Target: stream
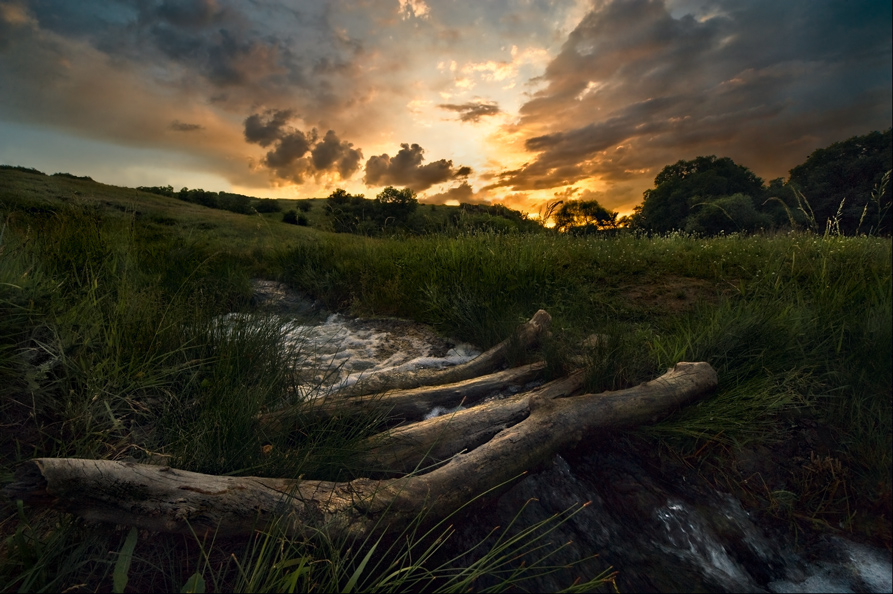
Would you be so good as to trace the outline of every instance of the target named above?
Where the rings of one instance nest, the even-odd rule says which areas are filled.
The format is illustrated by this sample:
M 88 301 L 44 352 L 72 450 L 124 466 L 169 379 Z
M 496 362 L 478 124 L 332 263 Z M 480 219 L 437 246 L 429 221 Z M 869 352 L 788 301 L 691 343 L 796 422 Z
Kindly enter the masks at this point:
M 761 526 L 732 495 L 719 492 L 674 468 L 661 468 L 644 445 L 621 436 L 582 443 L 573 450 L 554 457 L 544 468 L 536 469 L 498 497 L 471 508 L 454 522 L 455 532 L 442 551 L 447 558 L 461 554 L 482 541 L 497 538 L 492 531 L 498 526 L 512 533 L 545 521 L 549 566 L 574 565 L 519 584 L 523 590 L 547 592 L 569 587 L 576 579 L 588 580 L 613 567 L 619 591 L 698 592 L 893 592 L 893 567 L 890 552 L 829 535 L 800 539 L 776 526 Z M 314 397 L 351 384 L 367 374 L 448 366 L 471 360 L 481 352 L 473 346 L 445 339 L 423 325 L 397 319 L 362 319 L 328 313 L 272 281 L 255 281 L 256 304 L 261 311 L 277 313 L 289 321 L 287 339 L 299 345 L 303 396 Z M 530 566 L 543 556 L 543 550 L 524 559 Z M 474 589 L 487 588 L 486 580 L 477 581 Z M 564 521 L 547 520 L 564 513 Z M 431 417 L 451 411 L 432 410 Z

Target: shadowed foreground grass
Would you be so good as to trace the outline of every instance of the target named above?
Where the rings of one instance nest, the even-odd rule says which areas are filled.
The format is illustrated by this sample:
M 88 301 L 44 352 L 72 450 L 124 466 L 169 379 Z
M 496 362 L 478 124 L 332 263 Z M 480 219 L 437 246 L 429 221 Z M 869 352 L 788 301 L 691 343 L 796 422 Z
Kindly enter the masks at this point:
M 253 419 L 258 412 L 293 397 L 292 357 L 300 356 L 300 345 L 287 347 L 280 322 L 250 310 L 251 277 L 281 278 L 334 308 L 362 315 L 398 315 L 431 324 L 446 333 L 487 348 L 541 307 L 554 316 L 554 334 L 542 351 L 555 375 L 584 362 L 590 391 L 622 388 L 652 378 L 677 361 L 707 360 L 718 370 L 721 384 L 716 396 L 635 434 L 664 456 L 681 458 L 720 488 L 736 492 L 751 509 L 794 524 L 847 533 L 890 544 L 892 304 L 890 239 L 825 237 L 802 234 L 702 239 L 689 236 L 577 238 L 554 234 L 441 236 L 381 240 L 330 234 L 85 181 L 0 171 L 0 408 L 4 426 L 0 443 L 0 479 L 10 481 L 16 462 L 38 456 L 91 457 L 167 463 L 179 468 L 216 473 L 348 479 L 363 471 L 351 466 L 360 441 L 375 428 L 336 421 L 320 426 L 308 423 L 291 437 L 258 434 Z M 138 535 L 4 502 L 1 521 L 0 590 L 128 589 L 301 590 L 468 590 L 480 575 L 498 576 L 504 589 L 537 571 L 550 571 L 548 532 L 562 517 L 503 542 L 475 565 L 439 559 L 435 551 L 450 533 L 447 523 L 430 533 L 362 543 L 334 543 L 324 535 L 298 543 L 272 530 L 243 542 L 202 542 L 177 537 Z M 518 568 L 516 558 L 535 549 L 544 559 L 540 568 Z M 754 470 L 741 460 L 763 457 L 762 486 L 745 480 Z M 607 573 L 575 588 L 609 587 Z M 236 310 L 245 316 L 219 318 Z

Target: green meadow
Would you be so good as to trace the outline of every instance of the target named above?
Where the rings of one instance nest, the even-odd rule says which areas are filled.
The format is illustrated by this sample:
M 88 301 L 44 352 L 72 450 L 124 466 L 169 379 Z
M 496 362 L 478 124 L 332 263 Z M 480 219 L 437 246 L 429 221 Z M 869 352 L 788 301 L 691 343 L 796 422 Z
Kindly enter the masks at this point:
M 553 315 L 552 335 L 537 353 L 516 353 L 517 362 L 542 356 L 556 378 L 585 360 L 588 391 L 618 390 L 654 378 L 678 361 L 708 361 L 720 374 L 717 394 L 631 436 L 653 448 L 654 456 L 680 460 L 717 488 L 737 495 L 753 515 L 793 530 L 831 533 L 890 547 L 893 398 L 893 251 L 890 238 L 797 232 L 707 237 L 677 233 L 649 236 L 623 232 L 577 236 L 545 229 L 528 233 L 500 233 L 492 229 L 379 238 L 321 231 L 322 201 L 305 210 L 309 226 L 282 223 L 282 213 L 237 214 L 150 193 L 73 178 L 0 168 L 0 483 L 11 483 L 18 461 L 48 456 L 134 460 L 211 473 L 347 480 L 364 472 L 351 464 L 361 440 L 375 430 L 374 418 L 366 426 L 344 420 L 308 425 L 289 438 L 258 432 L 255 415 L 290 398 L 296 381 L 290 362 L 301 350 L 284 344 L 280 324 L 251 309 L 251 278 L 279 279 L 335 310 L 361 316 L 396 316 L 429 324 L 444 334 L 487 349 L 541 308 Z M 508 540 L 475 563 L 438 559 L 432 539 L 417 533 L 378 549 L 373 563 L 361 543 L 291 540 L 272 531 L 247 541 L 203 541 L 131 532 L 1 500 L 0 517 L 0 591 L 122 590 L 247 591 L 414 590 L 428 583 L 446 591 L 472 589 L 476 577 L 497 574 L 507 588 L 529 571 L 511 565 L 518 554 L 542 546 L 535 529 Z M 765 459 L 758 482 L 735 462 L 754 453 Z M 225 327 L 216 318 L 230 311 L 250 314 Z

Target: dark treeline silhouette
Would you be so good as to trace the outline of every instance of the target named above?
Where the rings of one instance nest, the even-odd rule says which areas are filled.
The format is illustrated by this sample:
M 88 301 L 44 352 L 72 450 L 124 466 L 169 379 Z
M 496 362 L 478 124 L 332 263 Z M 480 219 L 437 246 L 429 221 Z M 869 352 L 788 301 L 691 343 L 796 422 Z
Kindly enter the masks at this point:
M 47 174 L 35 168 L 34 168 L 1 164 L 0 169 L 5 169 L 41 176 L 46 176 Z M 58 172 L 51 175 L 55 177 L 63 177 L 71 179 L 89 181 L 95 181 L 89 176 L 79 176 L 64 172 Z
M 389 185 L 373 199 L 366 199 L 364 195 L 352 195 L 342 189 L 335 190 L 327 199 L 325 211 L 335 232 L 363 234 L 368 236 L 443 233 L 450 234 L 479 231 L 502 233 L 526 232 L 543 229 L 540 224 L 528 218 L 526 214 L 501 205 L 475 204 L 463 203 L 456 207 L 429 205 L 427 209 L 421 208 L 415 193 L 409 188 L 397 189 Z M 437 209 L 450 209 L 448 214 Z
M 811 153 L 805 162 L 791 169 L 787 180 L 779 178 L 765 182 L 746 167 L 727 157 L 699 156 L 691 160 L 681 160 L 662 169 L 632 216 L 621 218 L 595 200 L 557 200 L 547 204 L 543 216 L 537 220 L 501 204 L 462 203 L 457 206 L 428 205 L 422 209 L 414 190 L 387 186 L 373 200 L 337 188 L 325 201 L 323 220 L 315 219 L 314 225 L 341 233 L 353 233 L 371 236 L 439 233 L 454 234 L 480 231 L 502 233 L 545 231 L 544 223 L 552 219 L 555 231 L 574 234 L 614 233 L 624 228 L 651 233 L 664 233 L 678 230 L 706 235 L 788 229 L 804 229 L 819 233 L 889 235 L 893 229 L 893 215 L 890 178 L 893 167 L 893 129 L 839 141 Z M 136 188 L 142 191 L 175 198 L 183 201 L 242 214 L 282 212 L 279 201 L 232 193 L 183 188 L 176 193 L 171 185 Z M 282 222 L 306 226 L 313 200 L 298 200 L 297 209 L 282 214 Z M 44 177 L 44 171 L 20 166 L 0 165 L 4 168 Z M 54 176 L 93 181 L 90 177 L 57 172 Z
M 787 181 L 781 178 L 765 183 L 748 169 L 726 157 L 704 156 L 666 166 L 655 178 L 655 187 L 645 192 L 643 201 L 629 221 L 631 228 L 658 233 L 680 230 L 708 235 L 722 233 L 794 228 L 841 234 L 891 234 L 891 197 L 890 178 L 892 137 L 889 129 L 885 132 L 873 132 L 831 145 L 813 152 L 804 163 L 793 168 Z
M 171 185 L 167 186 L 141 186 L 136 189 L 141 191 L 176 198 L 188 202 L 212 208 L 225 210 L 240 214 L 252 214 L 256 212 L 265 213 L 281 211 L 281 206 L 275 199 L 259 199 L 244 195 L 227 192 L 213 192 L 200 189 L 190 189 L 185 187 L 176 193 Z

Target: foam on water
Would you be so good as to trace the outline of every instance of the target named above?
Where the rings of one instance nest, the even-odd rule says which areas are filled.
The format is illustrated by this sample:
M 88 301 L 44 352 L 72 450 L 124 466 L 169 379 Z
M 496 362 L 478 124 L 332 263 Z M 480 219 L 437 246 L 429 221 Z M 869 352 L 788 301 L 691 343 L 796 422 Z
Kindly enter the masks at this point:
M 786 578 L 771 581 L 764 586 L 771 592 L 782 593 L 832 592 L 839 593 L 864 592 L 891 592 L 893 588 L 893 566 L 888 552 L 839 538 L 832 538 L 818 561 L 806 562 L 791 550 L 779 551 L 788 560 L 781 569 Z M 732 555 L 699 511 L 678 500 L 669 500 L 666 505 L 655 510 L 655 517 L 664 529 L 663 541 L 656 543 L 660 548 L 699 570 L 706 578 L 730 591 L 760 591 L 762 587 L 754 578 L 751 571 Z M 723 515 L 727 521 L 736 524 L 748 547 L 764 562 L 769 562 L 771 544 L 756 529 L 736 500 L 727 495 L 714 511 Z
M 705 576 L 717 582 L 731 585 L 731 590 L 752 591 L 757 587 L 747 572 L 737 561 L 732 558 L 698 511 L 690 508 L 680 501 L 670 500 L 665 506 L 655 510 L 655 517 L 665 530 L 665 542 L 655 543 L 666 551 L 699 568 Z
M 770 582 L 767 586 L 770 591 L 780 593 L 833 592 L 838 593 L 863 592 L 875 592 L 880 593 L 893 591 L 893 567 L 889 552 L 856 543 L 840 538 L 832 538 L 829 558 L 808 564 L 805 573 L 805 578 L 798 576 Z
M 303 381 L 299 389 L 307 397 L 320 396 L 351 385 L 368 376 L 381 373 L 409 372 L 421 369 L 440 368 L 459 364 L 472 360 L 480 354 L 479 350 L 468 344 L 455 344 L 445 340 L 426 328 L 412 323 L 394 319 L 371 320 L 354 319 L 338 314 L 332 314 L 322 324 L 292 325 L 286 329 L 286 339 L 299 355 L 295 358 Z

